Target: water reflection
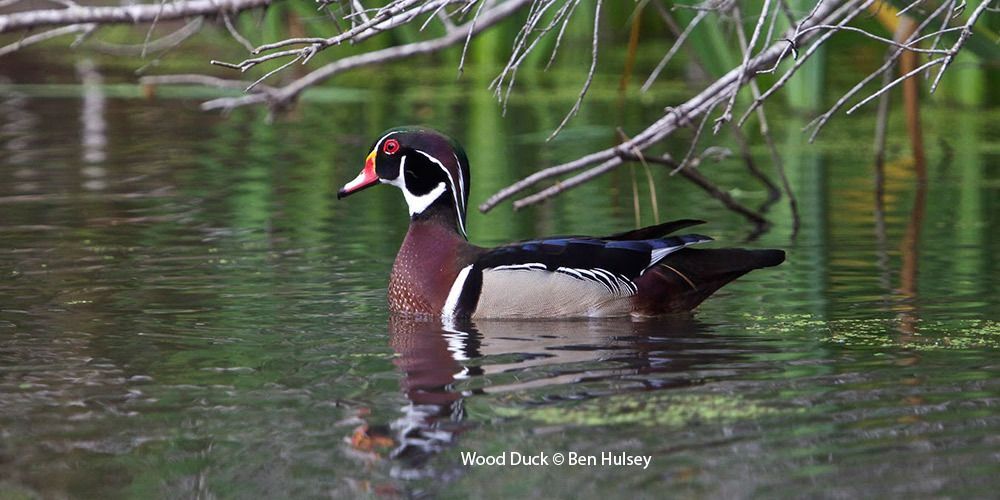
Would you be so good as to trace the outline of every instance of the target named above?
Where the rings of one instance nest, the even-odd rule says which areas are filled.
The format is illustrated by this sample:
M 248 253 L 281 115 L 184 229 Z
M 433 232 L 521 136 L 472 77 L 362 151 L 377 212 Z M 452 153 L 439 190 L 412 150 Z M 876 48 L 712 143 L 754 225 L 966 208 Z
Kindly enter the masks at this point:
M 81 114 L 81 157 L 82 163 L 81 174 L 87 180 L 83 182 L 83 188 L 90 191 L 101 191 L 107 186 L 106 175 L 106 170 L 102 165 L 106 159 L 105 149 L 107 144 L 105 115 L 106 99 L 102 89 L 103 79 L 95 64 L 89 59 L 82 59 L 76 63 L 77 73 L 82 85 Z
M 394 476 L 401 478 L 421 477 L 432 472 L 421 468 L 431 456 L 454 444 L 456 436 L 471 425 L 465 421 L 465 399 L 483 395 L 530 394 L 532 405 L 630 392 L 686 387 L 700 383 L 708 372 L 718 375 L 725 371 L 706 366 L 730 363 L 744 358 L 746 350 L 738 351 L 710 332 L 710 326 L 688 315 L 641 321 L 586 320 L 576 321 L 448 321 L 394 317 L 389 320 L 389 342 L 397 357 L 393 363 L 402 371 L 401 387 L 408 401 L 400 416 L 388 426 L 391 436 L 380 435 L 380 429 L 371 430 L 375 439 L 391 438 L 396 445 L 389 456 L 400 460 L 402 465 L 394 468 Z M 592 383 L 610 380 L 615 381 L 614 388 Z

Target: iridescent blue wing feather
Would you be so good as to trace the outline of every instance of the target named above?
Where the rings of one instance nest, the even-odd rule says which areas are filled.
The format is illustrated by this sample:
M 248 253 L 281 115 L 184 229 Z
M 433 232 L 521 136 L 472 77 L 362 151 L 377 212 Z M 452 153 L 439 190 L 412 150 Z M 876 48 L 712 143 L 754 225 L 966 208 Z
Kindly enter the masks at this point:
M 585 237 L 565 238 L 550 238 L 520 242 L 499 247 L 484 253 L 475 264 L 481 269 L 503 270 L 507 269 L 534 270 L 556 272 L 562 269 L 585 272 L 598 270 L 630 280 L 638 277 L 646 270 L 671 253 L 693 244 L 712 240 L 706 236 L 692 234 L 670 237 L 639 240 L 609 240 Z

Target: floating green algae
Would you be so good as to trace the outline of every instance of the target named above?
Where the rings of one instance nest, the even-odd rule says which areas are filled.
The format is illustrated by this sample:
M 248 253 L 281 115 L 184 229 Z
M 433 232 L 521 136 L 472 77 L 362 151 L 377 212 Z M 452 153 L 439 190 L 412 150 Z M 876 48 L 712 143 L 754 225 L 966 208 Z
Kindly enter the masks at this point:
M 494 409 L 500 416 L 525 418 L 551 425 L 601 426 L 627 424 L 631 425 L 679 427 L 701 422 L 712 422 L 750 419 L 778 413 L 784 410 L 758 405 L 739 396 L 720 394 L 663 393 L 659 394 L 637 393 L 588 400 L 568 406 L 564 405 L 540 407 L 503 407 Z
M 925 351 L 944 350 L 991 349 L 1000 348 L 1000 322 L 989 320 L 976 319 L 940 320 L 930 321 L 901 314 L 897 317 L 887 318 L 846 319 L 822 320 L 807 314 L 790 314 L 767 317 L 747 315 L 746 329 L 751 332 L 776 334 L 799 333 L 819 334 L 824 342 L 849 346 L 878 347 L 897 347 Z

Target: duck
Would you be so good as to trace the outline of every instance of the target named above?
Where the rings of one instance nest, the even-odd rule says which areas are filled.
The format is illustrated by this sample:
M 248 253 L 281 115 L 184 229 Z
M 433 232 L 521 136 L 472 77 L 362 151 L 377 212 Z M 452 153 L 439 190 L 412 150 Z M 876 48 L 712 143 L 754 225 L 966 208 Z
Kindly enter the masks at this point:
M 701 234 L 673 234 L 705 221 L 683 219 L 604 236 L 557 236 L 519 241 L 487 249 L 468 242 L 466 223 L 471 179 L 469 161 L 464 149 L 453 138 L 430 128 L 409 126 L 390 129 L 382 133 L 371 147 L 361 172 L 337 192 L 338 200 L 383 183 L 401 189 L 411 220 L 394 262 L 387 287 L 388 309 L 394 315 L 456 319 L 647 317 L 691 311 L 722 286 L 753 270 L 782 264 L 786 253 L 777 249 L 691 248 L 713 240 Z

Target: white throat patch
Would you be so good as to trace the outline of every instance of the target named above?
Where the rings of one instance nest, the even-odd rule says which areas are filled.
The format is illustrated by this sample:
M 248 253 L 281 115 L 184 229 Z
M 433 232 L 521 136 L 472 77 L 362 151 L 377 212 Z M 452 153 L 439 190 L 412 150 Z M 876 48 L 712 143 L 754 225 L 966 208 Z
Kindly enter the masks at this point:
M 436 187 L 426 194 L 418 196 L 410 192 L 405 185 L 404 171 L 406 156 L 402 156 L 400 160 L 399 174 L 395 179 L 389 180 L 383 179 L 383 182 L 400 188 L 403 193 L 405 199 L 411 216 L 422 213 L 436 200 L 445 192 L 446 186 L 444 182 L 440 182 Z

